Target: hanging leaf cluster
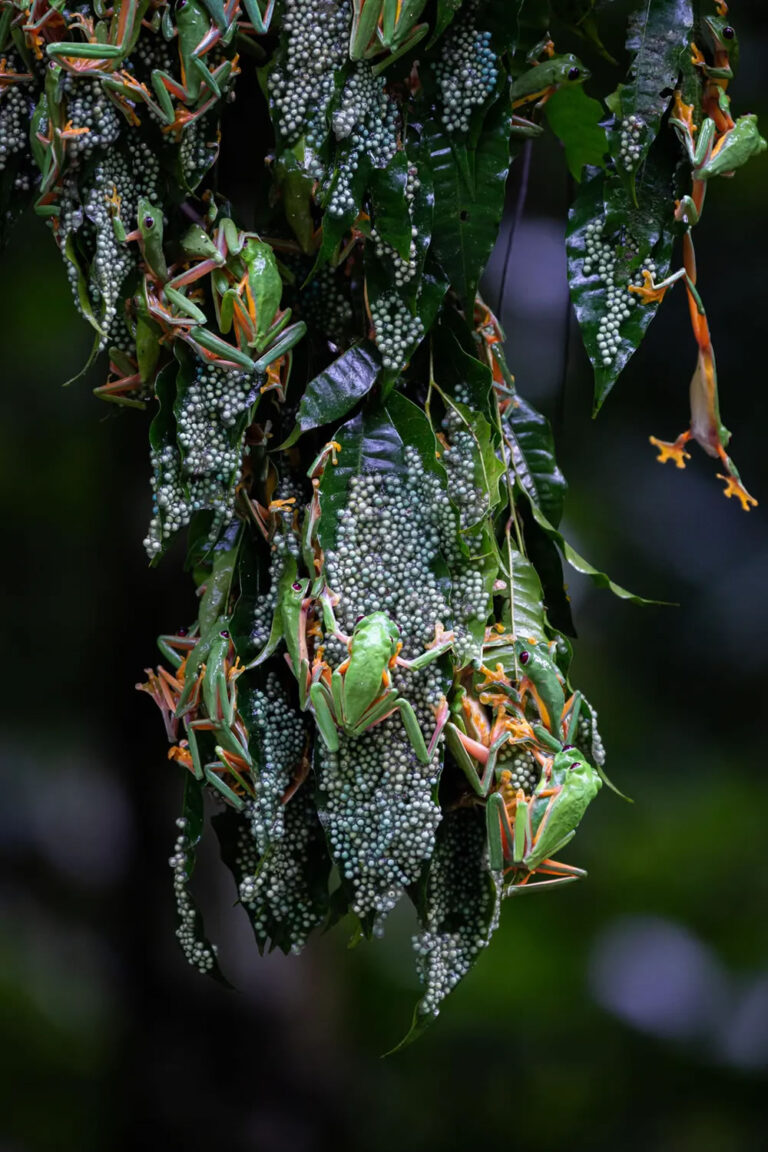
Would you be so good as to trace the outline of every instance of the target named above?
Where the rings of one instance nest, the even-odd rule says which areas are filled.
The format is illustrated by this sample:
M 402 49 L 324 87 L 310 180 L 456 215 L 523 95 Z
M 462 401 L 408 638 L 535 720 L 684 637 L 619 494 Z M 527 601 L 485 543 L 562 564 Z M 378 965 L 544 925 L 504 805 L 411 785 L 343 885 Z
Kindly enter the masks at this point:
M 153 565 L 182 534 L 200 611 L 159 640 L 163 661 L 140 686 L 159 706 L 184 798 L 172 863 L 182 949 L 195 967 L 220 976 L 215 947 L 207 942 L 189 887 L 209 799 L 222 854 L 260 947 L 299 952 L 312 932 L 344 918 L 358 936 L 378 935 L 401 899 L 415 907 L 414 965 L 424 987 L 409 1038 L 419 1033 L 491 940 L 505 898 L 574 881 L 585 873 L 559 858 L 606 779 L 596 712 L 573 683 L 561 558 L 623 598 L 636 599 L 580 557 L 559 532 L 565 489 L 548 423 L 519 393 L 505 359 L 500 326 L 477 289 L 499 230 L 510 163 L 549 123 L 579 184 L 569 224 L 568 265 L 574 304 L 602 403 L 646 331 L 665 290 L 680 279 L 689 295 L 698 354 L 692 428 L 659 451 L 682 466 L 690 438 L 721 459 L 728 493 L 751 502 L 725 449 L 708 327 L 696 280 L 691 237 L 710 177 L 731 173 L 765 146 L 751 116 L 731 117 L 729 94 L 737 47 L 723 2 L 697 12 L 690 0 L 645 0 L 628 15 L 625 77 L 602 103 L 584 90 L 591 73 L 576 51 L 621 75 L 601 24 L 603 4 L 516 0 L 116 0 L 69 6 L 60 0 L 0 0 L 0 233 L 5 237 L 27 203 L 46 221 L 63 257 L 74 301 L 109 364 L 101 399 L 149 413 L 152 507 L 144 547 Z M 247 194 L 231 155 L 258 155 Z M 682 237 L 683 265 L 672 270 L 675 238 Z

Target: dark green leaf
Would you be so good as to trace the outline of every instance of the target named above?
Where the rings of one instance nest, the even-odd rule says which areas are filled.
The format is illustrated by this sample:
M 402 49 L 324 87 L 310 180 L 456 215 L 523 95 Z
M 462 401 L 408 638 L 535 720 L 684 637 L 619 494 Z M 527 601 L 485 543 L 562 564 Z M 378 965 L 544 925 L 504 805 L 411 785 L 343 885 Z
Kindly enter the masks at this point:
M 582 85 L 562 85 L 545 104 L 545 112 L 551 129 L 564 145 L 567 164 L 571 173 L 576 180 L 580 182 L 584 166 L 604 167 L 605 155 L 608 149 L 605 130 L 600 126 L 600 121 L 604 116 L 604 111 L 599 102 L 587 96 Z
M 681 54 L 688 46 L 693 20 L 691 0 L 638 0 L 629 21 L 626 48 L 632 56 L 629 79 L 618 88 L 619 121 L 609 135 L 612 151 L 617 169 L 633 195 L 635 178 L 654 141 L 678 80 Z
M 373 208 L 373 221 L 378 237 L 397 252 L 404 259 L 408 258 L 412 239 L 411 230 L 412 224 L 405 195 L 408 166 L 408 160 L 403 150 L 397 152 L 386 168 L 372 170 L 369 189 Z
M 669 272 L 674 236 L 672 173 L 674 162 L 663 149 L 654 149 L 637 179 L 639 207 L 634 206 L 622 181 L 599 172 L 582 185 L 570 213 L 567 237 L 567 253 L 571 295 L 586 349 L 595 371 L 595 412 L 600 408 L 627 362 L 641 342 L 659 306 L 655 303 L 641 303 L 639 297 L 628 289 L 630 284 L 642 284 L 642 269 L 652 267 L 656 281 L 663 279 Z
M 374 344 L 367 340 L 346 351 L 323 372 L 310 381 L 300 403 L 295 428 L 281 447 L 286 448 L 295 443 L 303 432 L 331 423 L 345 416 L 375 384 L 381 365 L 379 353 Z
M 522 397 L 517 394 L 502 415 L 502 428 L 510 453 L 512 469 L 531 501 L 535 503 L 556 527 L 562 516 L 564 498 L 567 487 L 565 479 L 556 462 L 553 437 L 549 421 Z
M 189 892 L 188 884 L 194 870 L 197 849 L 203 834 L 204 822 L 204 802 L 202 785 L 187 771 L 185 778 L 182 811 L 183 826 L 180 839 L 183 845 L 184 873 L 186 883 L 182 897 L 177 892 L 177 904 L 192 912 L 192 920 L 184 918 L 182 925 L 186 933 L 192 932 L 194 939 L 208 951 L 213 959 L 213 965 L 205 970 L 207 974 L 227 988 L 232 987 L 220 970 L 216 956 L 216 951 L 205 935 L 202 917 Z
M 484 122 L 476 151 L 472 151 L 443 131 L 435 120 L 424 130 L 430 153 L 435 197 L 433 224 L 433 250 L 467 314 L 471 316 L 479 277 L 496 240 L 504 205 L 505 185 L 509 167 L 509 145 L 510 115 L 508 96 L 502 95 L 490 109 Z

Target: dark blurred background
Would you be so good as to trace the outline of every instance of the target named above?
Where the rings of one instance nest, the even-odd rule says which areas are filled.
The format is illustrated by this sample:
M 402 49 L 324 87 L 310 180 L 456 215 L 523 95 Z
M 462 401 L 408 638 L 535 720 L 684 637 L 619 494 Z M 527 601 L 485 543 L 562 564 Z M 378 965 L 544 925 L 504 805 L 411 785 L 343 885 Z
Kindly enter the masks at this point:
M 405 1031 L 418 992 L 408 943 L 413 924 L 405 909 L 391 917 L 385 939 L 349 951 L 342 932 L 314 940 L 301 958 L 259 957 L 213 843 L 207 844 L 198 876 L 209 928 L 236 991 L 228 992 L 189 971 L 176 945 L 169 867 L 181 786 L 155 708 L 132 687 L 155 657 L 155 636 L 194 618 L 193 596 L 176 557 L 149 571 L 141 546 L 149 511 L 146 416 L 110 410 L 90 395 L 101 373 L 62 389 L 86 359 L 90 333 L 71 307 L 61 259 L 41 222 L 25 218 L 3 258 L 0 488 L 5 547 L 0 740 L 4 798 L 0 812 L 0 1152 L 87 1152 L 138 1147 L 245 1150 L 347 1148 L 456 1150 L 482 1143 L 512 1149 L 657 1149 L 661 1152 L 746 1152 L 767 1147 L 768 977 L 765 732 L 768 545 L 768 408 L 765 341 L 768 155 L 711 188 L 696 239 L 700 278 L 717 348 L 724 419 L 733 432 L 733 453 L 760 507 L 748 515 L 722 496 L 715 465 L 696 448 L 686 472 L 655 464 L 648 434 L 671 439 L 687 424 L 687 384 L 696 359 L 681 289 L 674 291 L 597 421 L 591 421 L 590 370 L 568 313 L 562 226 L 569 190 L 558 146 L 550 140 L 534 150 L 526 213 L 514 235 L 502 314 L 519 388 L 555 420 L 560 460 L 570 482 L 566 529 L 574 544 L 621 583 L 680 606 L 642 609 L 619 602 L 575 575 L 568 579 L 579 634 L 574 676 L 599 709 L 611 777 L 636 801 L 631 806 L 605 790 L 589 812 L 569 857 L 590 870 L 585 883 L 507 904 L 495 942 L 418 1045 L 389 1060 L 379 1058 Z M 768 116 L 764 78 L 768 27 L 756 4 L 734 11 L 743 44 L 734 108 Z M 519 163 L 509 182 L 509 213 L 483 289 L 493 307 L 520 182 Z

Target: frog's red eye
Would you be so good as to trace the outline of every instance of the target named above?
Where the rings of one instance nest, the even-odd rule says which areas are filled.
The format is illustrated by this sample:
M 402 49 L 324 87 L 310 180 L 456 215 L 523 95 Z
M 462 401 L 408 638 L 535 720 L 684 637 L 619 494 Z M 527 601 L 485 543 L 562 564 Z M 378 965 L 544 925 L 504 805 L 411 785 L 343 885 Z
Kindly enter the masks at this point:
M 581 70 L 577 67 L 572 67 L 568 72 L 567 76 L 568 80 L 572 81 L 576 81 L 581 75 Z
M 527 664 L 530 658 L 530 652 L 523 650 L 520 655 L 519 658 L 520 663 L 523 665 Z
M 220 637 L 227 639 L 229 639 L 230 635 L 229 631 L 223 629 L 220 633 Z
M 564 745 L 562 750 L 564 751 L 569 750 L 575 747 L 575 746 L 571 744 L 568 744 Z
M 302 590 L 302 586 L 301 582 L 297 581 L 292 584 L 292 589 L 297 592 Z
M 724 39 L 730 40 L 735 38 L 735 29 L 731 26 L 727 26 L 723 29 L 722 34 Z
M 570 770 L 578 769 L 581 766 L 579 762 L 574 762 L 569 766 Z
M 363 614 L 359 614 L 355 619 L 355 624 L 359 623 L 361 621 L 365 618 Z

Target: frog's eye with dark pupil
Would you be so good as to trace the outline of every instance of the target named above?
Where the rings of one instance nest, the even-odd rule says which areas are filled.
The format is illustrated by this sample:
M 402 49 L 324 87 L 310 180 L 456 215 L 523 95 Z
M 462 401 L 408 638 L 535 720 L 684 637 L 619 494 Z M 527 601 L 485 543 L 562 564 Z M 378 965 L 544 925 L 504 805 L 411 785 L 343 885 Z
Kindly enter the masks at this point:
M 230 633 L 226 630 L 222 630 L 220 633 L 220 637 L 227 639 L 231 638 L 230 637 Z
M 526 651 L 522 651 L 519 657 L 520 663 L 524 665 L 530 660 L 530 654 Z
M 574 81 L 578 79 L 581 74 L 581 70 L 577 67 L 572 67 L 568 73 L 568 78 L 570 81 Z
M 730 40 L 735 37 L 735 32 L 734 28 L 730 26 L 726 26 L 723 30 L 723 38 Z
M 292 589 L 297 592 L 301 590 L 302 586 L 301 582 L 296 581 L 292 585 Z
M 579 768 L 580 766 L 579 762 L 573 762 L 570 766 L 570 770 L 573 770 Z
M 355 625 L 364 619 L 364 614 L 359 614 L 355 619 Z
M 145 215 L 143 221 L 145 229 L 151 229 L 154 225 L 154 220 L 153 216 L 149 215 Z

